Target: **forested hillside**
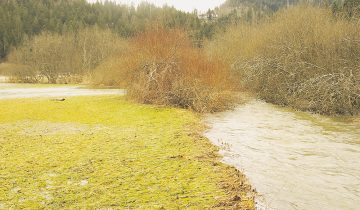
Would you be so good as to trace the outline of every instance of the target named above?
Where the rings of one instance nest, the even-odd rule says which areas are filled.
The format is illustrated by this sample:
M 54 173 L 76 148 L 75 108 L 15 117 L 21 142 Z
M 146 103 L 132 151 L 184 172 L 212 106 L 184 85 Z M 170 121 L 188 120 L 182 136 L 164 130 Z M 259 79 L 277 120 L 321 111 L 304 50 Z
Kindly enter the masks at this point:
M 291 5 L 295 4 L 299 2 L 299 0 L 228 0 L 220 7 L 223 8 L 237 8 L 247 6 L 251 6 L 256 7 L 260 9 L 266 9 L 264 8 L 274 11 L 276 11 L 282 7 L 289 5 L 287 4 Z
M 189 30 L 195 41 L 200 42 L 202 38 L 211 36 L 214 32 L 215 28 L 212 23 L 203 21 L 199 19 L 196 13 L 186 13 L 167 6 L 160 8 L 148 3 L 143 3 L 136 7 L 116 4 L 110 1 L 92 4 L 84 0 L 0 0 L 0 59 L 4 58 L 12 47 L 17 46 L 26 39 L 38 34 L 43 31 L 55 32 L 60 34 L 68 32 L 75 32 L 83 28 L 91 26 L 97 26 L 104 29 L 110 28 L 114 32 L 123 37 L 127 37 L 132 36 L 140 31 L 144 31 L 147 26 L 154 24 L 167 28 L 173 28 L 180 27 Z
M 219 7 L 217 12 L 222 15 L 231 13 L 235 13 L 243 19 L 248 20 L 248 21 L 257 19 L 273 13 L 279 10 L 280 8 L 285 7 L 296 4 L 300 1 L 298 0 L 228 0 Z
M 310 4 L 318 6 L 330 6 L 338 9 L 344 5 L 344 0 L 226 0 L 217 10 L 216 12 L 221 15 L 235 14 L 243 20 L 250 21 L 258 20 L 262 18 L 272 14 L 276 12 L 282 8 L 286 8 L 297 4 L 302 3 Z M 347 4 L 358 0 L 346 0 Z

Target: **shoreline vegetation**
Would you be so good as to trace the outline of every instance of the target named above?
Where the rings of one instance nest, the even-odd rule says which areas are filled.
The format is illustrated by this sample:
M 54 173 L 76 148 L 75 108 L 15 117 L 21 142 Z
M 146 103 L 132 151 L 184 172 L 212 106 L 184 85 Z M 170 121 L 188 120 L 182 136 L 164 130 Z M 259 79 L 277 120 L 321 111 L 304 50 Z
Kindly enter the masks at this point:
M 284 106 L 289 106 L 295 109 L 328 115 L 358 115 L 360 110 L 360 72 L 359 68 L 360 46 L 360 26 L 357 18 L 347 18 L 335 16 L 329 8 L 320 8 L 307 5 L 301 5 L 282 10 L 269 19 L 255 25 L 249 24 L 233 27 L 209 44 L 207 51 L 213 55 L 221 55 L 221 58 L 231 64 L 231 69 L 239 74 L 239 82 L 243 89 L 253 92 L 266 101 L 272 103 Z
M 56 102 L 46 99 L 22 99 L 0 100 L 0 109 L 8 111 L 0 113 L 1 171 L 3 177 L 0 181 L 0 205 L 4 208 L 111 208 L 225 208 L 254 209 L 254 194 L 245 177 L 238 170 L 219 162 L 218 149 L 201 135 L 204 129 L 199 116 L 193 112 L 172 108 L 161 108 L 154 106 L 136 104 L 117 96 L 99 96 L 95 97 L 84 96 L 80 97 L 69 97 L 65 102 Z

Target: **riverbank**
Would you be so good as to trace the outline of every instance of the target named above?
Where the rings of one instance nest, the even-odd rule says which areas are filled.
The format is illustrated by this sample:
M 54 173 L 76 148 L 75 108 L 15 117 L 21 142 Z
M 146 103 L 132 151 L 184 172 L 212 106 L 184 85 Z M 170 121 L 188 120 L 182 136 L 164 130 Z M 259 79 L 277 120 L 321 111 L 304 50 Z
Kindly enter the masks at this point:
M 249 187 L 243 175 L 237 170 L 219 162 L 218 149 L 200 134 L 204 129 L 199 116 L 189 111 L 136 104 L 125 100 L 119 96 L 83 96 L 81 97 L 69 97 L 64 102 L 52 101 L 47 98 L 0 100 L 0 110 L 7 110 L 0 113 L 0 168 L 2 176 L 0 180 L 0 209 L 17 208 L 140 208 L 163 208 L 167 209 L 186 208 L 254 209 L 254 203 Z

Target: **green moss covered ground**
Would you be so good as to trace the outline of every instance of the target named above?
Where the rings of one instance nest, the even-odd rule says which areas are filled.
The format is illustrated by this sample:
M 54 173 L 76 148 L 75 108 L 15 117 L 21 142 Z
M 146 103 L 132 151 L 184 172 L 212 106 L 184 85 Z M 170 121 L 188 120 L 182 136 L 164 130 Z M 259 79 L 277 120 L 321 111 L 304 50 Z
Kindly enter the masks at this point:
M 203 129 L 198 116 L 191 112 L 179 109 L 163 108 L 135 104 L 115 95 L 96 97 L 72 97 L 63 102 L 52 101 L 48 99 L 30 99 L 0 100 L 0 209 L 16 208 L 41 209 L 75 208 L 100 209 L 134 208 L 145 209 L 176 209 L 181 208 L 200 209 L 217 207 L 222 209 L 233 208 L 252 209 L 254 204 L 251 198 L 247 199 L 246 193 L 250 190 L 244 178 L 239 172 L 218 162 L 217 149 L 199 134 Z

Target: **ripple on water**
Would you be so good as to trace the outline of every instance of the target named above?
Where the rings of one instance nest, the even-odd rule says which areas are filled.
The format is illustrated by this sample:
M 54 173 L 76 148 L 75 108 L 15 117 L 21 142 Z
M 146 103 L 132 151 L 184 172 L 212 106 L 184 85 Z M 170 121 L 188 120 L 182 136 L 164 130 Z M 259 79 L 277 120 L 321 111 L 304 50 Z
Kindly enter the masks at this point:
M 205 134 L 213 143 L 220 146 L 219 142 L 228 145 L 228 149 L 221 151 L 225 162 L 243 170 L 257 190 L 261 195 L 261 209 L 265 206 L 270 209 L 357 209 L 360 202 L 360 157 L 360 127 L 345 119 L 338 120 L 302 112 L 297 112 L 275 106 L 257 100 L 253 100 L 241 106 L 232 111 L 208 115 L 205 121 L 212 127 Z

